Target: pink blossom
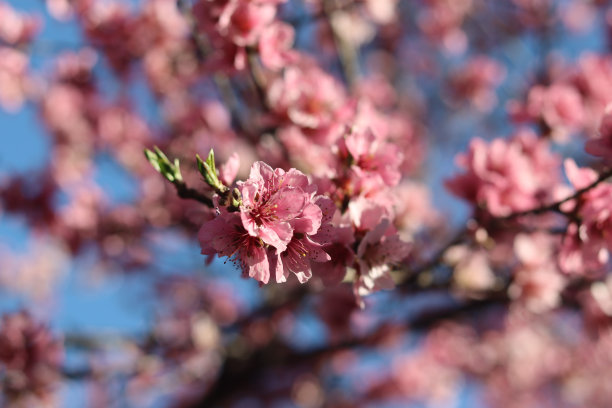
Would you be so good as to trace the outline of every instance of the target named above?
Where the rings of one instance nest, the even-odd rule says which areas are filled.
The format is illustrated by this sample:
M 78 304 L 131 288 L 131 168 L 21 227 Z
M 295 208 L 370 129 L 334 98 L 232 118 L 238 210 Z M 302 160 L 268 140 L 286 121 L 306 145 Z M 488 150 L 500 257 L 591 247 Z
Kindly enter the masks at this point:
M 586 142 L 585 147 L 586 152 L 594 156 L 601 157 L 608 159 L 612 159 L 612 114 L 611 107 L 608 107 L 601 120 L 597 137 Z
M 485 56 L 479 56 L 473 58 L 464 66 L 452 73 L 450 79 L 450 85 L 454 97 L 460 100 L 466 100 L 479 110 L 483 112 L 489 112 L 495 107 L 497 100 L 494 90 L 504 79 L 506 74 L 505 69 L 499 62 Z
M 552 4 L 552 0 L 513 0 L 513 3 L 518 7 L 520 23 L 521 22 L 526 25 L 541 26 L 545 25 L 550 17 Z
M 134 38 L 133 34 L 136 30 L 137 22 L 129 13 L 127 5 L 115 2 L 94 2 L 84 7 L 82 20 L 84 33 L 92 43 L 98 44 L 115 72 L 121 75 L 125 75 L 128 71 L 133 61 L 142 51 L 142 49 L 136 49 L 135 44 L 129 40 Z
M 402 155 L 396 146 L 377 139 L 374 134 L 370 129 L 360 130 L 351 129 L 345 137 L 339 141 L 339 149 L 341 157 L 345 157 L 351 165 L 363 171 L 354 173 L 358 178 L 379 177 L 382 182 L 388 186 L 393 186 L 397 185 L 401 177 L 399 167 L 403 159 Z
M 409 355 L 401 355 L 393 360 L 391 375 L 392 375 L 391 381 L 395 382 L 401 395 L 412 400 L 427 402 L 428 406 L 449 406 L 457 390 L 457 379 L 459 372 L 453 367 L 440 363 L 432 352 L 421 352 Z
M 0 1 L 0 41 L 12 45 L 17 45 L 31 42 L 39 29 L 40 23 L 34 18 L 20 14 L 9 5 L 3 1 Z
M 241 215 L 244 227 L 252 236 L 261 238 L 266 244 L 274 246 L 280 252 L 285 250 L 293 235 L 293 227 L 290 222 L 303 215 L 309 200 L 309 191 L 313 191 L 305 175 L 292 168 L 288 173 L 280 169 L 274 169 L 262 162 L 257 162 L 252 166 L 249 179 L 239 184 L 242 197 Z M 316 232 L 320 225 L 321 213 L 307 215 L 303 221 L 311 223 L 311 234 Z
M 573 0 L 566 5 L 561 12 L 561 17 L 565 26 L 572 32 L 580 34 L 587 32 L 592 28 L 598 12 L 597 7 L 590 3 L 586 3 L 578 0 Z M 606 20 L 609 25 L 609 12 L 606 15 Z
M 581 196 L 580 200 L 570 202 L 563 209 L 567 211 L 574 211 L 580 218 L 580 224 L 571 223 L 563 240 L 559 258 L 559 264 L 562 270 L 567 273 L 586 274 L 600 272 L 602 266 L 608 263 L 609 253 L 612 248 L 612 216 L 612 185 L 608 183 L 602 183 Z M 587 186 L 597 178 L 597 173 L 587 168 L 579 168 L 572 159 L 566 159 L 565 164 L 566 174 L 576 190 Z
M 527 308 L 535 312 L 544 312 L 557 306 L 561 299 L 561 291 L 565 288 L 566 279 L 557 268 L 554 257 L 554 251 L 558 243 L 553 237 L 544 233 L 529 234 L 518 234 L 514 241 L 514 250 L 520 263 L 514 272 L 513 282 L 508 291 L 510 298 L 521 300 Z
M 73 10 L 69 0 L 46 0 L 46 5 L 50 15 L 57 19 L 62 21 L 67 20 L 72 16 Z
M 449 0 L 435 0 L 428 1 L 426 6 L 418 13 L 417 20 L 418 25 L 428 38 L 442 45 L 448 52 L 457 54 L 463 52 L 467 46 L 467 38 L 461 27 L 464 19 L 470 12 L 473 7 L 473 0 L 461 0 L 457 1 Z
M 355 294 L 363 307 L 360 297 L 382 289 L 392 289 L 395 285 L 390 273 L 392 264 L 398 263 L 409 255 L 410 245 L 401 241 L 395 229 L 390 223 L 388 219 L 383 219 L 375 228 L 367 232 L 359 244 L 357 252 L 358 277 L 355 282 Z
M 291 50 L 294 40 L 295 33 L 293 27 L 281 22 L 275 22 L 264 30 L 260 36 L 259 45 L 259 53 L 263 65 L 268 68 L 276 71 L 297 60 L 297 53 Z
M 272 81 L 267 90 L 267 95 L 270 106 L 280 120 L 289 122 L 306 129 L 318 129 L 332 124 L 336 113 L 345 103 L 346 97 L 344 89 L 338 81 L 310 61 L 303 60 L 300 64 L 294 65 L 287 68 L 280 77 Z M 326 143 L 322 140 L 321 144 Z
M 94 50 L 90 48 L 84 48 L 77 52 L 67 52 L 60 55 L 56 61 L 56 77 L 59 82 L 67 83 L 79 87 L 90 90 L 93 88 L 93 69 L 98 60 L 98 56 Z
M 290 125 L 282 128 L 277 132 L 278 136 L 285 148 L 290 154 L 295 165 L 312 175 L 318 177 L 333 177 L 336 173 L 336 157 L 328 146 L 317 143 L 306 133 L 296 125 Z
M 438 224 L 441 219 L 441 214 L 438 214 L 432 203 L 429 191 L 424 184 L 413 182 L 402 182 L 394 191 L 394 206 L 393 211 L 395 215 L 394 219 L 394 223 L 400 232 L 401 238 L 414 236 L 419 231 L 427 227 Z
M 604 113 L 606 107 L 612 100 L 612 60 L 609 56 L 586 53 L 579 59 L 577 72 L 573 78 L 573 82 L 582 95 L 584 100 L 585 116 L 585 126 L 589 129 L 595 129 Z
M 354 92 L 359 99 L 367 101 L 377 107 L 384 108 L 392 107 L 396 102 L 397 104 L 398 96 L 394 88 L 383 75 L 377 74 L 379 75 L 373 75 L 360 79 Z
M 35 319 L 27 312 L 23 311 L 11 314 L 5 314 L 2 318 L 2 324 L 0 330 L 0 364 L 3 368 L 2 387 L 5 393 L 17 396 L 23 396 L 29 394 L 36 394 L 42 397 L 48 397 L 60 379 L 60 368 L 63 358 L 63 348 L 61 343 L 50 331 L 46 326 Z
M 453 267 L 453 286 L 459 293 L 465 296 L 477 296 L 481 293 L 493 288 L 495 284 L 495 275 L 493 271 L 489 254 L 482 249 L 473 249 L 464 245 L 458 245 L 450 248 L 445 254 L 444 261 Z
M 218 28 L 220 32 L 230 37 L 236 45 L 241 46 L 254 45 L 262 31 L 272 22 L 276 14 L 276 8 L 273 2 L 267 1 L 233 0 L 229 0 L 223 9 L 219 17 L 218 24 Z
M 510 106 L 511 112 L 516 118 L 522 116 L 537 121 L 541 121 L 546 124 L 549 128 L 556 132 L 565 132 L 568 130 L 576 129 L 583 125 L 584 115 L 583 102 L 581 96 L 574 87 L 564 84 L 555 84 L 546 87 L 539 85 L 534 87 L 529 91 L 527 105 L 523 108 L 513 105 Z
M 300 282 L 304 284 L 312 275 L 311 262 L 329 262 L 330 256 L 323 250 L 323 245 L 331 241 L 331 231 L 328 224 L 335 210 L 335 205 L 328 198 L 322 197 L 313 198 L 317 187 L 312 185 L 304 174 L 294 169 L 287 171 L 272 168 L 263 162 L 257 162 L 252 165 L 250 176 L 246 181 L 237 183 L 242 199 L 239 213 L 229 212 L 224 208 L 219 208 L 219 215 L 202 226 L 199 236 L 203 254 L 227 257 L 233 260 L 242 268 L 245 275 L 267 284 L 272 273 L 277 282 L 285 282 L 290 273 L 294 273 Z M 323 208 L 327 214 L 323 217 Z
M 504 216 L 516 211 L 523 211 L 533 208 L 549 199 L 552 191 L 551 186 L 555 186 L 559 183 L 558 170 L 559 160 L 557 156 L 549 151 L 548 143 L 543 140 L 538 140 L 535 134 L 527 130 L 517 133 L 511 140 L 496 139 L 488 144 L 480 139 L 472 140 L 468 153 L 457 157 L 457 162 L 466 172 L 446 181 L 445 185 L 452 193 L 485 209 L 494 216 Z
M 355 238 L 352 227 L 344 222 L 334 203 L 330 199 L 320 196 L 316 200 L 322 211 L 322 220 L 320 229 L 312 239 L 316 242 L 321 244 L 324 251 L 331 256 L 329 262 L 315 262 L 311 264 L 311 269 L 322 281 L 326 285 L 335 285 L 341 282 L 345 275 L 348 266 L 353 264 L 355 256 L 354 252 L 351 246 L 355 242 Z
M 611 101 L 610 93 L 612 90 L 612 59 L 606 56 L 591 53 L 587 53 L 580 57 L 578 65 L 579 70 L 575 79 L 576 84 L 583 94 L 589 98 L 604 106 Z
M 397 19 L 397 14 L 398 0 L 365 0 L 366 9 L 374 22 L 378 24 L 389 24 L 393 22 Z
M 331 238 L 331 228 L 329 224 L 336 208 L 333 202 L 329 198 L 322 196 L 318 196 L 314 202 L 307 203 L 300 216 L 291 221 L 293 229 L 293 237 L 287 245 L 287 249 L 283 252 L 278 254 L 278 262 L 282 263 L 284 278 L 286 279 L 290 272 L 294 273 L 300 282 L 304 283 L 312 277 L 312 262 L 323 263 L 330 261 L 332 259 L 324 249 L 323 244 L 328 243 Z
M 348 214 L 352 224 L 356 230 L 367 231 L 374 229 L 381 222 L 383 218 L 390 218 L 393 214 L 391 206 L 376 202 L 377 200 L 362 195 L 352 199 L 348 206 Z M 391 204 L 388 200 L 386 204 Z
M 219 171 L 219 176 L 222 182 L 227 186 L 231 186 L 233 183 L 237 175 L 240 168 L 240 158 L 238 153 L 234 152 L 223 165 L 220 166 Z
M 198 236 L 202 249 L 202 254 L 212 256 L 217 255 L 229 258 L 242 268 L 244 275 L 253 278 L 262 283 L 268 283 L 271 271 L 270 264 L 268 257 L 269 252 L 265 247 L 265 245 L 259 237 L 252 236 L 243 228 L 240 216 L 236 213 L 226 213 L 208 222 L 204 223 L 199 232 Z

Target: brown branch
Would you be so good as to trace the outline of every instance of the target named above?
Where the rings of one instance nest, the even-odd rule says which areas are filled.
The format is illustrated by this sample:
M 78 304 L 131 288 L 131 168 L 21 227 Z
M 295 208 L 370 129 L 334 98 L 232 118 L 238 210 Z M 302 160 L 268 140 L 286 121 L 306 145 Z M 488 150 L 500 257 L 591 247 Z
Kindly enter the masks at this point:
M 292 369 L 303 369 L 315 365 L 330 355 L 338 351 L 360 347 L 368 347 L 375 348 L 384 341 L 388 334 L 409 329 L 426 330 L 447 319 L 458 318 L 479 311 L 483 311 L 490 307 L 507 304 L 508 299 L 503 292 L 495 292 L 487 299 L 456 302 L 428 310 L 405 322 L 398 324 L 389 324 L 383 325 L 368 334 L 341 342 L 305 351 L 296 351 L 291 349 L 285 344 L 277 339 L 254 351 L 246 357 L 228 357 L 216 381 L 201 399 L 193 404 L 191 408 L 222 406 L 235 398 L 239 397 L 261 385 L 260 381 L 266 373 L 280 367 L 286 367 Z
M 506 216 L 492 218 L 493 221 L 506 221 L 515 219 L 523 216 L 543 214 L 549 212 L 556 212 L 568 216 L 570 216 L 560 208 L 566 203 L 572 200 L 577 199 L 603 182 L 612 176 L 612 169 L 607 169 L 600 174 L 592 183 L 582 188 L 577 190 L 571 195 L 559 201 L 546 205 L 519 212 L 516 212 Z M 422 273 L 426 272 L 435 267 L 441 262 L 444 255 L 449 248 L 463 241 L 469 229 L 466 227 L 456 233 L 456 235 L 446 244 L 442 247 L 426 262 L 408 271 L 407 277 L 396 287 L 402 291 L 406 291 L 412 289 L 417 284 Z M 560 231 L 554 231 L 556 234 Z
M 612 169 L 607 169 L 600 174 L 592 183 L 574 192 L 572 195 L 554 203 L 519 212 L 516 212 L 506 216 L 493 218 L 498 221 L 511 220 L 522 216 L 533 215 L 538 215 L 549 212 L 556 212 L 564 215 L 568 215 L 561 209 L 562 205 L 572 200 L 580 198 L 584 194 L 591 190 L 612 176 Z
M 184 181 L 176 181 L 172 184 L 175 186 L 178 196 L 183 199 L 189 199 L 197 201 L 205 205 L 210 208 L 214 208 L 213 200 L 209 197 L 194 189 L 187 186 Z
M 469 232 L 469 228 L 467 226 L 455 233 L 455 234 L 448 242 L 434 253 L 429 260 L 426 261 L 422 264 L 408 270 L 406 277 L 397 287 L 400 291 L 405 292 L 415 288 L 413 287 L 419 283 L 419 279 L 422 275 L 424 273 L 430 270 L 440 264 L 446 252 L 452 247 L 460 243 L 465 239 L 468 232 Z
M 239 113 L 238 102 L 236 99 L 232 85 L 229 79 L 224 75 L 216 73 L 211 76 L 216 87 L 223 102 L 230 112 L 232 116 L 232 122 L 235 127 L 242 131 L 246 131 L 247 127 L 243 124 Z M 204 61 L 206 57 L 210 52 L 210 47 L 206 37 L 202 34 L 198 32 L 197 22 L 187 1 L 185 0 L 177 0 L 177 7 L 185 17 L 190 28 L 190 36 L 191 40 L 195 46 L 196 56 L 200 63 Z
M 334 21 L 334 16 L 340 8 L 336 4 L 336 0 L 325 0 L 322 5 L 323 9 L 323 13 L 327 20 L 330 28 L 338 56 L 344 79 L 348 86 L 352 88 L 358 77 L 358 59 L 357 50 L 346 41 L 341 36 Z

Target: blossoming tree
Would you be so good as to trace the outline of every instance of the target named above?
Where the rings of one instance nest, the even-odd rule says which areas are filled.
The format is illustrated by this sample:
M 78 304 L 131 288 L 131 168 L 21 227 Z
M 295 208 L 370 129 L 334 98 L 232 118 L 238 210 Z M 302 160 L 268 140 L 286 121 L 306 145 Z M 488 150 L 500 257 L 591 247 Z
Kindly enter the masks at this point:
M 48 160 L 30 173 L 6 172 L 0 179 L 0 215 L 24 219 L 31 233 L 27 257 L 2 247 L 0 286 L 7 292 L 27 297 L 24 310 L 6 311 L 0 324 L 0 379 L 3 407 L 68 407 L 61 391 L 74 382 L 86 388 L 90 406 L 254 407 L 478 406 L 497 407 L 608 407 L 612 396 L 612 278 L 610 274 L 612 242 L 612 7 L 602 0 L 140 0 L 41 0 L 40 13 L 22 10 L 17 1 L 0 0 L 0 107 L 8 113 L 33 108 L 49 141 Z M 57 272 L 94 253 L 96 272 L 142 276 L 154 280 L 157 315 L 145 334 L 106 337 L 103 333 L 76 334 L 50 326 L 35 305 L 40 296 L 52 296 Z M 99 180 L 102 159 L 111 162 L 135 192 L 120 201 Z M 170 274 L 162 270 L 164 252 L 181 243 L 198 258 L 192 265 L 173 261 Z M 44 26 L 50 22 L 78 30 L 78 38 L 51 39 Z M 87 357 L 74 363 L 77 350 Z M 92 273 L 75 267 L 73 273 Z

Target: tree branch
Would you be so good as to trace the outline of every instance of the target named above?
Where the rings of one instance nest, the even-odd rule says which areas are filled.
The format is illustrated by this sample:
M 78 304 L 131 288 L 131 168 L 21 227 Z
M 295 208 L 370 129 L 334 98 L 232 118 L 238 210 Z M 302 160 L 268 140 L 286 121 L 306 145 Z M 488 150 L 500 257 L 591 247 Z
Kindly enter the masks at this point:
M 600 184 L 604 181 L 612 176 L 612 169 L 607 169 L 600 174 L 597 179 L 588 185 L 574 192 L 572 195 L 554 203 L 519 212 L 516 212 L 506 216 L 500 217 L 496 217 L 495 220 L 499 220 L 501 221 L 514 219 L 522 216 L 533 215 L 539 215 L 548 212 L 555 212 L 567 215 L 561 208 L 563 204 L 580 197 Z
M 197 201 L 205 205 L 210 208 L 214 208 L 214 204 L 212 199 L 198 191 L 194 189 L 189 187 L 182 181 L 176 181 L 172 184 L 175 186 L 177 193 L 179 197 L 185 199 L 189 199 Z

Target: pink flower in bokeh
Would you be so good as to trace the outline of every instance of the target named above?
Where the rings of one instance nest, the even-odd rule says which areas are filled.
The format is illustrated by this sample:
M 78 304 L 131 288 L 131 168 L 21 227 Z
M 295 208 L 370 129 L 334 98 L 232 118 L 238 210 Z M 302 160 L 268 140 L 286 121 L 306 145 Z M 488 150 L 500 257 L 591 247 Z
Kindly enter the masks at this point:
M 534 312 L 545 312 L 557 306 L 561 299 L 561 291 L 565 288 L 566 278 L 561 274 L 556 265 L 554 254 L 555 249 L 558 244 L 558 240 L 551 236 L 544 233 L 526 234 L 522 233 L 516 236 L 513 247 L 520 264 L 514 271 L 514 279 L 508 291 L 509 296 L 520 301 L 529 309 Z
M 456 54 L 462 53 L 467 48 L 467 37 L 465 33 L 461 28 L 464 19 L 470 12 L 474 6 L 472 0 L 432 0 L 425 2 L 426 6 L 420 11 L 417 17 L 417 22 L 419 27 L 428 38 L 442 45 L 446 51 Z
M 574 87 L 566 84 L 554 84 L 548 87 L 539 85 L 535 86 L 529 91 L 527 103 L 524 107 L 519 106 L 515 103 L 511 103 L 509 106 L 510 113 L 518 120 L 526 120 L 541 121 L 555 133 L 560 133 L 561 138 L 570 130 L 575 130 L 582 126 L 584 119 L 583 101 L 580 95 Z
M 295 33 L 293 27 L 281 22 L 275 22 L 266 28 L 261 34 L 259 42 L 259 53 L 263 65 L 268 68 L 276 71 L 297 60 L 298 56 L 296 52 L 291 50 L 294 40 Z
M 0 41 L 12 45 L 18 45 L 31 42 L 38 31 L 40 24 L 35 18 L 23 15 L 19 13 L 8 4 L 3 1 L 0 1 Z
M 2 324 L 0 328 L 0 365 L 3 369 L 2 386 L 4 392 L 17 398 L 30 394 L 36 394 L 42 398 L 49 397 L 61 377 L 60 370 L 64 354 L 62 344 L 50 331 L 45 325 L 35 320 L 29 313 L 24 311 L 11 314 L 7 314 L 2 317 Z
M 46 5 L 50 15 L 59 20 L 67 20 L 73 15 L 73 10 L 71 4 L 71 0 L 46 0 Z
M 345 104 L 346 96 L 343 86 L 334 78 L 322 70 L 311 61 L 303 60 L 298 64 L 288 67 L 280 77 L 271 82 L 267 90 L 267 95 L 270 106 L 279 119 L 293 123 L 302 128 L 315 129 L 331 125 L 337 110 Z
M 581 196 L 578 200 L 574 200 L 568 203 L 562 208 L 566 211 L 576 213 L 580 218 L 580 224 L 571 223 L 563 240 L 559 257 L 560 268 L 566 273 L 579 274 L 591 274 L 601 272 L 601 267 L 608 263 L 609 253 L 612 248 L 612 192 L 612 185 L 608 183 L 602 183 Z M 579 168 L 573 160 L 567 159 L 565 163 L 566 174 L 575 189 L 582 189 L 597 179 L 597 173 L 590 168 Z
M 322 219 L 321 226 L 316 235 L 311 238 L 316 242 L 322 244 L 322 248 L 330 257 L 329 262 L 315 262 L 311 264 L 312 271 L 320 278 L 325 285 L 334 285 L 340 283 L 346 274 L 347 266 L 352 265 L 354 261 L 355 255 L 351 246 L 355 241 L 355 239 L 352 227 L 346 223 L 342 222 L 342 218 L 334 203 L 329 199 L 320 195 L 315 201 L 322 211 Z
M 365 172 L 369 176 L 379 177 L 388 186 L 393 186 L 397 185 L 401 177 L 399 167 L 403 160 L 403 156 L 397 147 L 389 143 L 378 140 L 374 134 L 370 129 L 360 130 L 351 129 L 345 137 L 339 141 L 339 147 L 341 155 L 346 154 L 347 159 L 351 165 L 357 167 Z
M 504 80 L 506 73 L 504 66 L 495 60 L 484 56 L 477 56 L 468 61 L 466 65 L 455 71 L 451 74 L 449 83 L 454 97 L 460 100 L 466 100 L 479 110 L 483 112 L 489 112 L 494 108 L 497 102 L 497 98 L 494 92 L 494 88 Z
M 392 289 L 395 285 L 390 273 L 392 264 L 398 263 L 408 256 L 410 249 L 410 245 L 400 240 L 395 229 L 390 223 L 388 219 L 383 219 L 377 226 L 366 234 L 361 241 L 357 251 L 358 277 L 355 282 L 355 294 L 362 307 L 361 297 L 376 291 L 384 289 Z
M 241 46 L 254 45 L 262 31 L 273 21 L 276 14 L 276 7 L 273 1 L 229 0 L 223 9 L 218 22 L 218 29 L 223 33 L 229 36 L 236 45 Z
M 601 157 L 607 159 L 612 159 L 612 106 L 608 105 L 599 125 L 598 137 L 588 140 L 585 145 L 586 152 L 594 156 Z
M 528 210 L 550 199 L 555 186 L 559 184 L 558 168 L 560 163 L 557 155 L 550 152 L 548 143 L 544 140 L 539 140 L 532 131 L 523 130 L 507 141 L 503 139 L 496 139 L 489 143 L 477 138 L 471 141 L 468 153 L 457 156 L 457 164 L 467 171 L 448 180 L 444 184 L 454 194 L 485 209 L 495 216 L 504 216 L 516 211 Z

